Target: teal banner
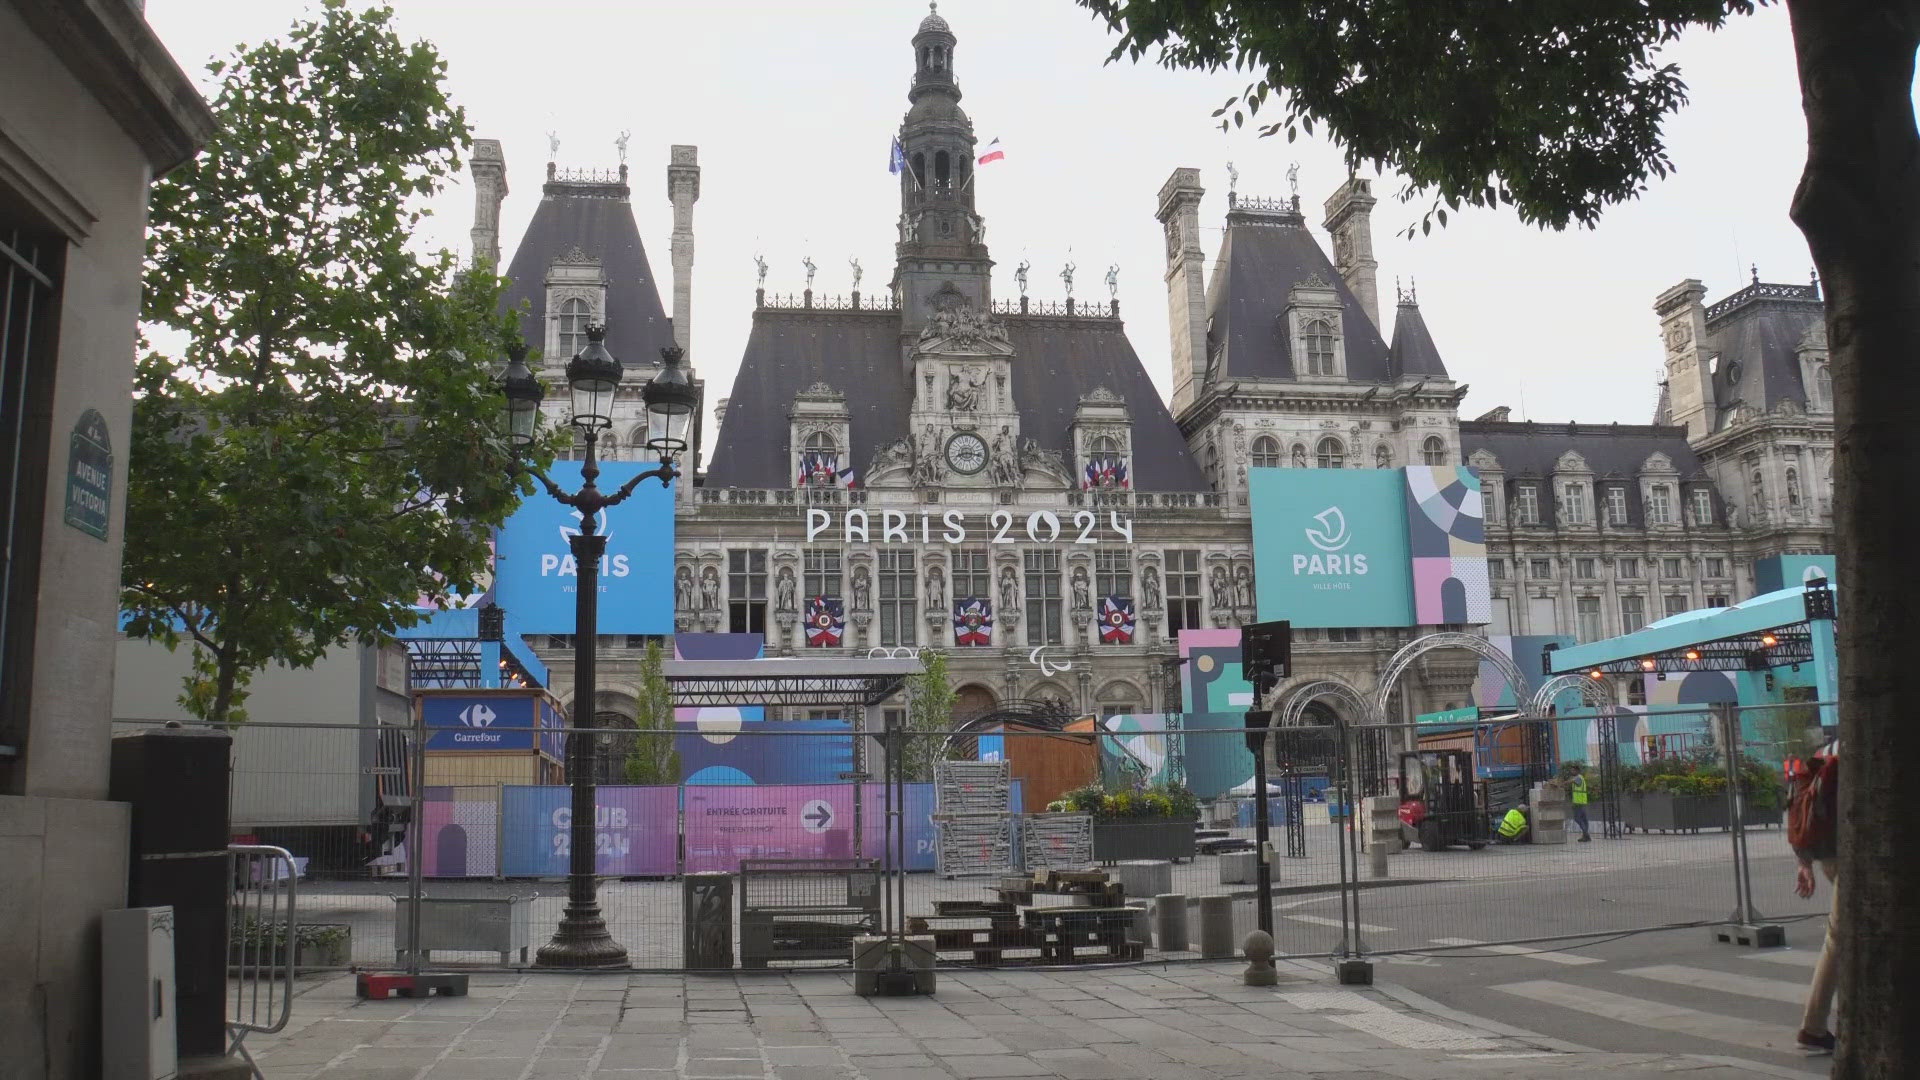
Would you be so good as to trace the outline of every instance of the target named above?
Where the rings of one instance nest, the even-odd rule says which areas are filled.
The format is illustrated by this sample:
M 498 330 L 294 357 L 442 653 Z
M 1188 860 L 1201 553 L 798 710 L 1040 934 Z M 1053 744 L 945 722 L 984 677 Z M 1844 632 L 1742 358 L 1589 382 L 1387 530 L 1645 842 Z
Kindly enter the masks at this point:
M 1406 510 L 1406 485 L 1402 470 L 1261 468 L 1250 471 L 1257 608 L 1261 621 L 1289 619 L 1296 628 L 1330 628 L 1405 626 L 1415 623 Z

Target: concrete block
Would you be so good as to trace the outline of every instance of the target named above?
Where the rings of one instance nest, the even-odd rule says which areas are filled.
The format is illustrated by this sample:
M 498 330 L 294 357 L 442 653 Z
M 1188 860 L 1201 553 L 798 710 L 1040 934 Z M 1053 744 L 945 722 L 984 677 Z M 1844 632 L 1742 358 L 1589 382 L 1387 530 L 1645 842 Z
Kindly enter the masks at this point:
M 1111 880 L 1120 882 L 1127 898 L 1145 898 L 1157 896 L 1172 891 L 1172 863 L 1167 860 L 1126 860 L 1114 864 L 1108 871 Z
M 1234 953 L 1233 930 L 1233 898 L 1225 895 L 1208 895 L 1200 898 L 1199 910 L 1200 924 L 1200 950 L 1204 959 L 1230 959 Z
M 1155 911 L 1158 946 L 1161 951 L 1186 951 L 1188 947 L 1188 910 L 1187 899 L 1184 894 L 1169 893 L 1155 897 Z
M 1243 851 L 1239 852 L 1225 852 L 1218 856 L 1219 866 L 1219 884 L 1252 884 L 1256 882 L 1258 853 L 1254 851 Z

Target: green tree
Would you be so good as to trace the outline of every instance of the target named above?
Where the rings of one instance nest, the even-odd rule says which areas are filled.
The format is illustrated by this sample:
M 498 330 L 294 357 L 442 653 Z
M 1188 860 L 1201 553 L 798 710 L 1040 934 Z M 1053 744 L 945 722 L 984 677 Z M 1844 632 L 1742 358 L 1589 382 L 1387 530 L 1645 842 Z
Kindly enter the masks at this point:
M 1920 576 L 1911 572 L 1911 518 L 1898 492 L 1911 489 L 1920 455 L 1920 302 L 1920 141 L 1913 101 L 1920 4 L 1867 0 L 1788 0 L 1809 153 L 1789 214 L 1808 242 L 1825 290 L 1836 429 L 1835 482 L 1842 742 L 1849 756 L 1842 802 L 1841 964 L 1838 1077 L 1920 1076 L 1920 1029 L 1901 1020 L 1901 1004 L 1920 995 L 1920 836 L 1905 819 L 1909 771 L 1920 756 L 1920 726 L 1912 723 L 1904 649 L 1913 612 L 1920 609 Z M 1754 0 L 1640 0 L 1634 3 L 1485 3 L 1463 0 L 1079 0 L 1121 35 L 1111 59 L 1147 55 L 1172 68 L 1248 71 L 1252 81 L 1216 114 L 1233 126 L 1278 111 L 1261 129 L 1266 134 L 1323 131 L 1345 149 L 1349 163 L 1396 171 L 1407 179 L 1406 198 L 1431 197 L 1422 230 L 1460 206 L 1510 206 L 1526 221 L 1556 228 L 1593 224 L 1607 206 L 1632 198 L 1672 169 L 1660 127 L 1686 100 L 1681 73 L 1658 52 L 1685 31 L 1715 28 L 1758 7 Z
M 430 44 L 401 42 L 384 7 L 355 15 L 339 0 L 329 0 L 279 41 L 245 48 L 210 68 L 222 80 L 212 106 L 220 126 L 203 153 L 153 188 L 143 316 L 149 332 L 137 362 L 122 601 L 130 634 L 193 647 L 194 666 L 180 701 L 191 713 L 215 723 L 243 720 L 247 680 L 269 662 L 305 667 L 342 642 L 381 640 L 416 620 L 415 601 L 469 589 L 488 563 L 488 533 L 516 506 L 523 483 L 495 426 L 500 400 L 488 370 L 513 328 L 498 312 L 500 281 L 487 266 L 457 275 L 452 253 L 416 254 L 410 236 L 425 215 L 419 204 L 459 168 L 458 152 L 471 143 L 465 117 L 443 91 L 444 64 Z
M 938 650 L 924 649 L 918 654 L 924 668 L 922 673 L 909 677 L 907 684 L 908 702 L 907 734 L 903 757 L 906 778 L 915 781 L 931 781 L 934 763 L 945 740 L 942 734 L 952 729 L 954 703 L 956 699 L 948 673 L 946 657 Z
M 630 784 L 671 785 L 681 782 L 681 759 L 677 746 L 672 693 L 663 672 L 664 649 L 658 639 L 649 641 L 641 666 L 639 696 L 636 705 L 635 727 L 624 763 L 624 775 Z

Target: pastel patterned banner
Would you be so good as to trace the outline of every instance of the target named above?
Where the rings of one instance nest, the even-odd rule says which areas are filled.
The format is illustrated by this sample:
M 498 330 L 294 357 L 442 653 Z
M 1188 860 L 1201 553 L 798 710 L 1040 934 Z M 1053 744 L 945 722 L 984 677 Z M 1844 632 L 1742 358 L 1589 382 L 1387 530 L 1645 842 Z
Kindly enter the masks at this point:
M 674 787 L 600 786 L 596 793 L 595 849 L 597 873 L 610 876 L 671 876 L 676 862 L 674 827 L 678 809 L 678 792 Z M 570 788 L 559 786 L 507 786 L 502 789 L 502 873 L 511 877 L 560 876 L 568 873 L 571 838 Z
M 1492 619 L 1480 478 L 1470 468 L 1451 466 L 1415 466 L 1404 469 L 1408 539 L 1415 623 L 1423 625 L 1486 624 Z

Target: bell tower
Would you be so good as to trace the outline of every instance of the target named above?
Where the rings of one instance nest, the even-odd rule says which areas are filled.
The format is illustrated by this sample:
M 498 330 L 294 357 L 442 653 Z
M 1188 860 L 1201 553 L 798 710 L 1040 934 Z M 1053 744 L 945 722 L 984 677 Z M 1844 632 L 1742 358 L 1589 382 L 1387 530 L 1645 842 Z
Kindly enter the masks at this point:
M 902 307 L 903 335 L 916 336 L 940 304 L 950 307 L 957 302 L 983 312 L 988 308 L 991 262 L 985 243 L 985 224 L 974 210 L 975 137 L 969 119 L 959 105 L 961 93 L 954 76 L 955 36 L 934 3 L 912 40 L 916 66 L 909 95 L 910 106 L 899 133 L 900 157 L 895 163 L 901 178 L 901 211 L 892 288 Z

